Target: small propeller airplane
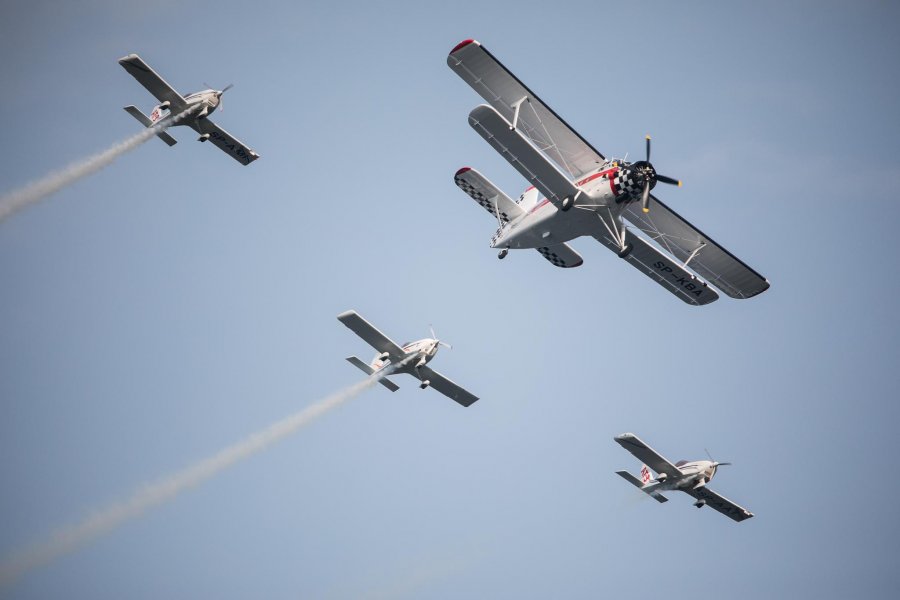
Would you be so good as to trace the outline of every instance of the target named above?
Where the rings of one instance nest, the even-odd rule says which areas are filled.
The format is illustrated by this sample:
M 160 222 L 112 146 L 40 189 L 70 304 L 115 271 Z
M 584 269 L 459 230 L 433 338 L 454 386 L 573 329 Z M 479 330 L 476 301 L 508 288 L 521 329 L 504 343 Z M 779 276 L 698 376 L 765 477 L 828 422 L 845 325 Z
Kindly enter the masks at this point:
M 218 108 L 222 108 L 222 95 L 233 86 L 229 85 L 221 90 L 208 89 L 182 96 L 163 79 L 136 54 L 131 54 L 118 60 L 120 65 L 161 102 L 153 108 L 149 118 L 133 105 L 127 106 L 123 109 L 147 128 L 167 123 L 168 118 L 172 124 L 168 126 L 188 125 L 200 134 L 198 141 L 204 142 L 208 140 L 242 164 L 248 165 L 260 156 L 207 117 Z M 156 135 L 171 147 L 178 142 L 165 130 L 161 130 Z M 180 114 L 180 119 L 175 121 Z
M 515 202 L 476 170 L 465 167 L 456 172 L 454 182 L 497 220 L 499 227 L 491 240 L 491 247 L 500 249 L 498 257 L 503 259 L 510 249 L 534 248 L 556 267 L 573 268 L 583 264 L 582 257 L 565 242 L 590 235 L 688 304 L 705 305 L 719 298 L 708 282 L 733 298 L 750 298 L 768 289 L 768 281 L 673 211 L 650 193 L 658 182 L 680 186 L 679 180 L 658 174 L 650 161 L 650 136 L 646 138 L 645 159 L 633 162 L 603 156 L 475 40 L 464 40 L 448 54 L 448 66 L 490 104 L 477 106 L 469 115 L 469 124 L 532 184 Z
M 382 333 L 352 309 L 341 314 L 336 318 L 379 352 L 368 366 L 356 356 L 349 356 L 346 360 L 367 374 L 372 375 L 390 365 L 401 365 L 393 373 L 407 373 L 419 379 L 421 389 L 431 387 L 467 408 L 479 398 L 426 365 L 436 354 L 440 346 L 451 348 L 450 345 L 437 339 L 432 328 L 431 333 L 432 337 L 399 345 Z M 385 376 L 378 381 L 393 393 L 400 388 Z
M 616 471 L 616 473 L 661 503 L 668 501 L 660 492 L 679 490 L 685 492 L 695 498 L 694 506 L 700 508 L 707 505 L 738 522 L 753 517 L 752 513 L 711 490 L 706 485 L 715 475 L 718 467 L 732 464 L 728 462 L 717 462 L 713 460 L 679 461 L 673 464 L 660 455 L 632 433 L 626 433 L 613 438 L 623 447 L 644 463 L 641 469 L 641 479 L 637 478 L 627 471 Z M 655 478 L 651 476 L 650 468 L 657 473 Z

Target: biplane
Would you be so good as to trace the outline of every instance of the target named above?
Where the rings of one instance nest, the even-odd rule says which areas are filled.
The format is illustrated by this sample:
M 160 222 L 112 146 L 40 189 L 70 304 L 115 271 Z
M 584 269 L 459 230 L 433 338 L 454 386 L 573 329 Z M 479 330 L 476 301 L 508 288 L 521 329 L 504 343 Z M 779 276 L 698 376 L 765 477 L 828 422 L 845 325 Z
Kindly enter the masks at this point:
M 680 185 L 679 180 L 657 173 L 650 161 L 650 137 L 646 138 L 645 159 L 632 162 L 604 156 L 572 128 L 477 41 L 464 40 L 449 53 L 448 66 L 488 102 L 469 112 L 469 124 L 532 185 L 515 201 L 476 170 L 468 167 L 457 170 L 453 181 L 496 219 L 498 227 L 489 244 L 504 258 L 510 249 L 534 249 L 555 266 L 569 268 L 580 266 L 583 258 L 566 242 L 589 235 L 688 304 L 705 305 L 719 298 L 712 285 L 733 298 L 750 298 L 766 290 L 770 282 L 672 210 L 651 193 L 657 183 Z

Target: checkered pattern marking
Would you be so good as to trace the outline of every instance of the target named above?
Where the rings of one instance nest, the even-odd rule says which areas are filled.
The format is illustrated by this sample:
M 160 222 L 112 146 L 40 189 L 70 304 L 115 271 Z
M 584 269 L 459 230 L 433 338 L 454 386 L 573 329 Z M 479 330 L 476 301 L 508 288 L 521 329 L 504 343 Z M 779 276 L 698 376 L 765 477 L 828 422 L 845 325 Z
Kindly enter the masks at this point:
M 629 196 L 633 198 L 640 198 L 642 191 L 642 186 L 638 179 L 634 176 L 634 172 L 629 169 L 620 169 L 616 170 L 613 182 L 618 196 Z
M 560 257 L 548 247 L 537 248 L 537 251 L 555 266 L 566 268 L 569 266 L 564 259 Z
M 496 218 L 494 204 L 475 186 L 470 183 L 463 177 L 460 176 L 455 178 L 455 184 L 479 204 L 487 210 L 490 214 Z M 501 220 L 505 225 L 511 220 L 505 211 L 500 211 L 499 214 Z

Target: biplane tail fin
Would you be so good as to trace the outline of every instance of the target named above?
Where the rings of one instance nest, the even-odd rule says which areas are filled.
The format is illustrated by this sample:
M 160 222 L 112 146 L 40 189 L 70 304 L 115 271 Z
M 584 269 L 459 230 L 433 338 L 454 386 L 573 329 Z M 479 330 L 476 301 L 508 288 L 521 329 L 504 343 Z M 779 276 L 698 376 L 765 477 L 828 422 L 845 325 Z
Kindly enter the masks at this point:
M 126 111 L 143 125 L 148 128 L 154 125 L 154 122 L 140 111 L 135 105 L 130 105 L 123 108 Z M 165 131 L 159 131 L 156 135 L 162 140 L 170 146 L 176 145 L 177 141 Z
M 346 357 L 346 360 L 370 376 L 375 372 L 369 365 L 365 364 L 362 360 L 355 356 Z M 399 387 L 385 377 L 382 377 L 378 382 L 393 392 L 397 391 Z

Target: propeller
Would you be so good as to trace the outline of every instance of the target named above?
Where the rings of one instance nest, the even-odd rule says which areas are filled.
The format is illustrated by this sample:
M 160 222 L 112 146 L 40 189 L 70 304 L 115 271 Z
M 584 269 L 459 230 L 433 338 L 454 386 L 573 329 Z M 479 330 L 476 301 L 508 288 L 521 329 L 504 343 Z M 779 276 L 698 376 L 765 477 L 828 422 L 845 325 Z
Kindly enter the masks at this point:
M 204 81 L 204 85 L 209 89 L 214 91 L 218 102 L 216 106 L 220 112 L 224 112 L 224 105 L 222 101 L 222 95 L 227 91 L 233 87 L 233 84 L 229 84 L 222 89 L 216 92 L 212 86 L 205 82 Z
M 447 348 L 452 350 L 452 346 L 450 344 L 440 341 L 437 337 L 434 330 L 432 325 L 429 325 L 430 331 L 432 338 L 438 345 L 443 346 Z
M 713 467 L 724 466 L 730 466 L 733 464 L 730 462 L 718 462 L 713 458 L 708 450 L 709 449 L 704 448 L 705 451 L 711 462 L 712 460 L 713 464 Z
M 648 134 L 645 138 L 646 142 L 645 147 L 646 160 L 635 163 L 636 164 L 632 167 L 644 177 L 644 185 L 642 190 L 641 201 L 642 209 L 644 213 L 649 213 L 649 196 L 650 190 L 656 181 L 672 185 L 681 186 L 681 181 L 667 176 L 657 174 L 650 161 L 651 149 L 651 138 Z

